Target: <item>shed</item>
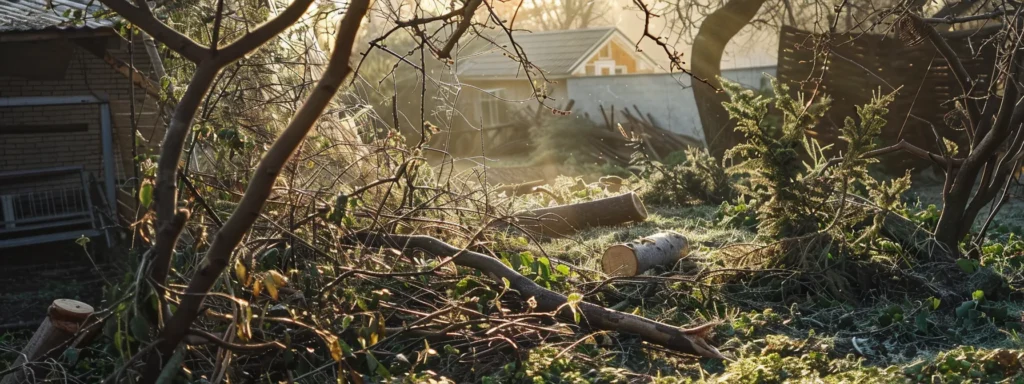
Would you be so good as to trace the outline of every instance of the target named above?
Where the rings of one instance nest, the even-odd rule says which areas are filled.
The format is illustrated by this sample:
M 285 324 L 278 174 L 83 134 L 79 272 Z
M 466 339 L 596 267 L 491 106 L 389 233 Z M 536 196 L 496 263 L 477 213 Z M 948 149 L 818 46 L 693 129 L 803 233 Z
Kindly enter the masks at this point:
M 0 4 L 0 63 L 0 233 L 0 248 L 20 246 L 85 237 L 104 237 L 110 242 L 113 228 L 135 221 L 138 210 L 135 194 L 137 176 L 135 156 L 143 156 L 155 150 L 164 133 L 164 124 L 159 112 L 159 91 L 151 77 L 152 66 L 140 36 L 134 36 L 131 44 L 116 32 L 113 21 L 92 17 L 104 12 L 98 3 L 88 0 L 2 0 Z

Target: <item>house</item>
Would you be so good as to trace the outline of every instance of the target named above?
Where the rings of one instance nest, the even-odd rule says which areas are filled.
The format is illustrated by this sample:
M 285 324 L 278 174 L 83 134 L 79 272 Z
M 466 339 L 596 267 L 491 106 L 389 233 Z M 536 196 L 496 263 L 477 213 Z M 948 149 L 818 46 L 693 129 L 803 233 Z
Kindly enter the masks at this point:
M 584 29 L 538 32 L 518 31 L 512 32 L 512 40 L 525 54 L 530 63 L 539 69 L 541 73 L 528 74 L 519 62 L 510 58 L 508 52 L 515 51 L 507 35 L 502 34 L 484 51 L 470 55 L 458 63 L 456 72 L 461 82 L 467 86 L 464 108 L 459 108 L 466 120 L 481 128 L 497 127 L 510 123 L 514 112 L 505 101 L 529 101 L 534 99 L 534 84 L 544 88 L 545 94 L 552 98 L 555 107 L 564 106 L 569 98 L 567 78 L 584 76 L 612 76 L 654 72 L 657 64 L 645 54 L 636 51 L 634 44 L 616 27 L 601 27 Z
M 502 145 L 524 140 L 526 135 L 515 124 L 519 112 L 527 109 L 538 110 L 534 91 L 539 88 L 547 98 L 547 106 L 557 108 L 571 107 L 572 114 L 563 118 L 587 119 L 599 123 L 604 123 L 603 111 L 620 110 L 624 108 L 639 110 L 662 128 L 687 136 L 699 143 L 705 142 L 693 94 L 690 76 L 684 73 L 669 73 L 661 69 L 652 58 L 637 50 L 634 43 L 615 26 L 583 29 L 540 32 L 514 31 L 511 37 L 530 62 L 540 70 L 540 74 L 526 72 L 513 53 L 514 47 L 505 33 L 500 34 L 476 54 L 465 55 L 456 65 L 456 73 L 463 86 L 459 98 L 458 109 L 462 118 L 452 129 L 451 151 L 464 155 L 479 152 L 481 142 Z M 775 74 L 775 67 L 726 69 L 722 75 L 752 88 L 760 88 L 763 73 Z
M 118 34 L 110 20 L 81 20 L 99 10 L 98 2 L 86 0 L 0 0 L 0 86 L 0 247 L 5 248 L 78 238 L 82 236 L 111 238 L 110 228 L 134 221 L 137 208 L 134 193 L 136 178 L 134 155 L 144 155 L 155 149 L 164 132 L 158 101 L 158 88 L 147 74 L 152 72 L 152 66 L 140 37 L 131 45 Z

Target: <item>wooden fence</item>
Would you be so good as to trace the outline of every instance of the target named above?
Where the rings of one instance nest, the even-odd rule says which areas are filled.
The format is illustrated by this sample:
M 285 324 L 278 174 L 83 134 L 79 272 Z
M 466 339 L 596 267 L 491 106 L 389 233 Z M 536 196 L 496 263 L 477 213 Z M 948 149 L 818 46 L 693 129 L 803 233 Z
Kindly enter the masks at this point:
M 887 125 L 882 134 L 882 145 L 894 144 L 902 139 L 929 150 L 938 151 L 935 133 L 954 138 L 963 147 L 967 136 L 949 125 L 946 120 L 956 117 L 955 102 L 962 93 L 947 63 L 928 41 L 908 47 L 893 34 L 835 34 L 831 38 L 790 27 L 782 27 L 780 38 L 778 79 L 790 85 L 792 92 L 827 94 L 833 99 L 831 109 L 816 129 L 822 142 L 842 144 L 838 137 L 838 128 L 847 116 L 857 118 L 855 107 L 868 103 L 873 94 L 897 92 L 895 100 L 890 106 Z M 999 25 L 985 28 L 943 33 L 975 82 L 973 96 L 983 96 L 988 88 L 989 80 L 996 57 L 996 49 L 992 37 L 999 32 Z M 883 162 L 887 171 L 902 174 L 903 169 L 927 166 L 929 162 L 899 154 Z

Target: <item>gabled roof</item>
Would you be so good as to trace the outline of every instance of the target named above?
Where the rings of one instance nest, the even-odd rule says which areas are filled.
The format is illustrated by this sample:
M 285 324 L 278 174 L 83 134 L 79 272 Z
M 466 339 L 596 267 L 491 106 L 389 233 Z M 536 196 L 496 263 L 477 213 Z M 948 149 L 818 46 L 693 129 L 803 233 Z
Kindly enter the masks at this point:
M 622 33 L 615 27 L 601 27 L 595 28 L 539 32 L 517 31 L 512 33 L 514 40 L 524 51 L 529 61 L 545 72 L 547 76 L 568 76 L 587 57 L 613 36 Z M 506 51 L 513 52 L 507 33 L 502 33 L 494 39 L 497 46 L 489 45 L 484 51 L 467 56 L 458 63 L 458 76 L 467 78 L 480 77 L 512 78 L 524 76 L 520 63 L 506 56 Z
M 99 2 L 94 0 L 0 0 L 0 33 L 11 32 L 26 32 L 31 31 L 54 30 L 96 29 L 111 27 L 113 23 L 108 20 L 97 20 L 92 17 L 93 13 L 103 9 Z M 85 18 L 83 22 L 81 16 L 77 18 L 73 15 L 76 11 Z

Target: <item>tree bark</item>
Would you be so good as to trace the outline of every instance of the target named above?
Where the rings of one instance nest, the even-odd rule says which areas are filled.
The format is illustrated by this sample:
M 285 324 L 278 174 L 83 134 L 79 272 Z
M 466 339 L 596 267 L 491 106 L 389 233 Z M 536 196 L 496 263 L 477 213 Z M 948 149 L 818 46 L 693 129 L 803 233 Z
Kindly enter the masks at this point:
M 662 265 L 666 266 L 671 265 L 686 255 L 690 249 L 687 239 L 677 232 L 665 231 L 633 242 L 613 245 L 606 250 L 602 258 L 602 266 L 604 273 L 613 276 L 636 276 L 656 266 Z
M 511 288 L 519 292 L 525 298 L 533 297 L 536 301 L 538 310 L 556 312 L 558 316 L 569 321 L 574 321 L 574 315 L 568 304 L 568 297 L 544 288 L 510 268 L 497 259 L 483 254 L 458 248 L 431 237 L 368 233 L 357 234 L 359 242 L 368 247 L 397 249 L 403 251 L 421 250 L 434 256 L 443 257 L 453 257 L 453 263 L 493 275 L 497 279 L 508 279 Z M 690 329 L 685 329 L 585 302 L 578 302 L 577 309 L 581 314 L 581 323 L 596 329 L 634 334 L 639 336 L 644 340 L 676 351 L 709 358 L 728 359 L 704 340 L 703 335 L 709 330 L 710 324 Z
M 202 264 L 189 284 L 178 308 L 160 335 L 161 342 L 157 348 L 158 353 L 152 354 L 147 365 L 144 382 L 152 382 L 160 373 L 166 360 L 189 331 L 192 324 L 199 313 L 205 297 L 229 263 L 232 254 L 244 235 L 256 221 L 284 165 L 305 138 L 308 132 L 330 102 L 351 70 L 349 63 L 355 38 L 363 18 L 368 10 L 369 0 L 351 1 L 339 26 L 334 47 L 327 67 L 311 94 L 261 160 L 256 169 L 246 191 L 238 205 L 226 223 L 215 235 Z
M 568 236 L 578 231 L 598 226 L 617 225 L 632 222 L 641 222 L 647 219 L 647 211 L 639 197 L 633 191 L 622 195 L 586 202 L 531 210 L 515 214 L 522 229 L 549 237 L 561 237 Z
M 734 126 L 722 104 L 729 99 L 723 92 L 718 91 L 720 84 L 717 77 L 721 75 L 721 61 L 727 44 L 739 31 L 751 21 L 766 0 L 730 0 L 729 2 L 706 17 L 694 39 L 692 50 L 692 72 L 696 77 L 707 80 L 711 85 L 694 82 L 693 89 L 697 107 L 709 153 L 721 160 L 726 150 L 743 141 L 741 135 L 733 130 Z

